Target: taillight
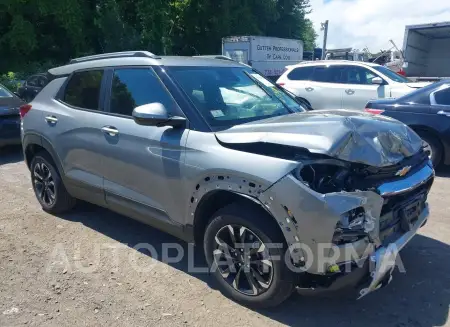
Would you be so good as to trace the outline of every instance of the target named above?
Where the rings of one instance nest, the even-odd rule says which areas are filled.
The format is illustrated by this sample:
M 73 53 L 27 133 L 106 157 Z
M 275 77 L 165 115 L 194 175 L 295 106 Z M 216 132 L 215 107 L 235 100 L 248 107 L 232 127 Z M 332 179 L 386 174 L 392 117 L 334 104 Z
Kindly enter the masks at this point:
M 380 109 L 366 108 L 365 107 L 365 112 L 366 112 L 376 115 L 382 114 L 385 110 Z
M 27 104 L 23 104 L 25 105 L 20 106 L 19 110 L 20 112 L 20 116 L 22 120 L 26 114 L 31 110 L 32 106 L 33 105 Z
M 406 73 L 403 69 L 400 69 L 399 73 L 398 71 L 398 74 L 406 77 Z

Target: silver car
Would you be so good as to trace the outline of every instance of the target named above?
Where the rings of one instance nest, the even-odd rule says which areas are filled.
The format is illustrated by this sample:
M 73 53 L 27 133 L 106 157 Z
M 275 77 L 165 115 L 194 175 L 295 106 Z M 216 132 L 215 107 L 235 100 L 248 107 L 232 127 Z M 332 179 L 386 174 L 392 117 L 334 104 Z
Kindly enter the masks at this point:
M 74 59 L 68 65 L 48 70 L 49 82 L 30 104 L 21 108 L 23 149 L 37 199 L 44 210 L 56 214 L 72 209 L 78 198 L 99 205 L 156 227 L 203 248 L 211 272 L 224 294 L 246 305 L 259 307 L 279 305 L 298 287 L 336 289 L 352 285 L 359 288 L 359 298 L 389 283 L 398 252 L 428 219 L 427 196 L 435 175 L 420 138 L 408 127 L 390 118 L 349 111 L 306 112 L 291 96 L 247 66 L 228 60 L 185 57 L 160 57 L 145 51 L 105 54 Z

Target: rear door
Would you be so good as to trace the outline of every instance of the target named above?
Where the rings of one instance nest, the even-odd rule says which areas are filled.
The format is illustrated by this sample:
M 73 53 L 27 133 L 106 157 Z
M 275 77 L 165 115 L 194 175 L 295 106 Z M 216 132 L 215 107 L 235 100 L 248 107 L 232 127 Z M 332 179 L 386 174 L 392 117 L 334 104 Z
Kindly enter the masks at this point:
M 287 75 L 285 79 L 280 80 L 278 83 L 298 97 L 305 99 L 310 103 L 313 109 L 340 109 L 342 105 L 343 89 L 346 86 L 340 85 L 340 72 L 337 66 L 318 65 L 316 66 L 312 66 L 298 67 L 294 69 Z
M 319 66 L 315 66 L 310 85 L 305 89 L 308 91 L 311 104 L 314 109 L 341 109 L 342 107 L 343 93 L 346 86 L 342 83 L 341 76 L 341 67 L 336 65 L 321 65 Z
M 385 86 L 383 85 L 372 84 L 372 79 L 379 76 L 370 70 L 364 67 L 351 65 L 343 66 L 343 81 L 346 83 L 343 95 L 343 109 L 350 109 L 363 110 L 368 101 L 379 98 L 385 98 Z
M 62 164 L 65 177 L 67 181 L 66 186 L 72 194 L 80 198 L 99 204 L 104 205 L 103 181 L 102 170 L 105 155 L 104 136 L 101 129 L 103 125 L 103 101 L 102 84 L 105 76 L 103 68 L 74 72 L 65 83 L 55 99 L 51 99 L 49 103 L 45 102 L 41 103 L 38 99 L 32 104 L 42 110 L 45 126 L 42 132 L 44 137 L 54 148 Z
M 109 114 L 103 117 L 101 124 L 105 129 L 102 136 L 103 146 L 107 149 L 107 153 L 103 160 L 102 170 L 104 177 L 104 187 L 108 206 L 114 210 L 152 224 L 151 218 L 156 218 L 167 222 L 172 219 L 181 221 L 183 215 L 182 206 L 174 202 L 174 194 L 182 189 L 181 167 L 184 162 L 186 141 L 188 133 L 188 128 L 181 128 L 146 126 L 136 124 L 132 117 L 133 109 L 141 105 L 158 102 L 163 104 L 169 112 L 175 115 L 183 115 L 172 97 L 153 69 L 149 67 L 141 68 L 116 68 L 110 71 L 111 76 L 108 89 L 108 100 Z

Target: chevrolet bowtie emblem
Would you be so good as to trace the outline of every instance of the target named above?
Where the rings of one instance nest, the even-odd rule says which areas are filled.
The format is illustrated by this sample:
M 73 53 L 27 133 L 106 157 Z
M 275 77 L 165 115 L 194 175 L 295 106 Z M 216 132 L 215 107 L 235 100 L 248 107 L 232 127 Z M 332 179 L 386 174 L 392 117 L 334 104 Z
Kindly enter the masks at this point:
M 398 171 L 397 171 L 395 175 L 398 176 L 402 177 L 404 176 L 410 171 L 411 167 L 412 166 L 406 166 L 404 167 Z

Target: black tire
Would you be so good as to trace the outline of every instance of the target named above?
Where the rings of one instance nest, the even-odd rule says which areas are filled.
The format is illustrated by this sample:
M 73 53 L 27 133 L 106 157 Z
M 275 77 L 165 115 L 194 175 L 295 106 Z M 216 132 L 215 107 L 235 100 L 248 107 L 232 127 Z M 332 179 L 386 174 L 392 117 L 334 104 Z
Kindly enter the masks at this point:
M 430 158 L 432 162 L 434 167 L 438 167 L 440 165 L 442 158 L 443 153 L 443 149 L 441 144 L 439 140 L 433 135 L 428 132 L 419 130 L 417 133 L 422 139 L 427 144 L 428 144 L 431 150 L 431 158 Z
M 36 197 L 43 209 L 48 212 L 54 214 L 58 214 L 63 213 L 75 207 L 76 201 L 67 191 L 63 183 L 60 175 L 51 157 L 47 152 L 42 151 L 37 153 L 32 160 L 30 167 L 32 184 Z M 51 201 L 48 201 L 42 197 L 42 189 L 37 186 L 44 183 L 40 183 L 38 178 L 35 173 L 37 169 L 43 169 L 43 167 L 47 167 L 51 177 L 52 185 L 47 181 L 48 184 L 47 189 L 51 189 L 55 197 L 45 197 Z M 42 173 L 37 175 L 43 175 Z
M 204 248 L 206 259 L 218 284 L 220 289 L 224 295 L 246 306 L 257 308 L 271 307 L 276 306 L 283 302 L 292 294 L 295 287 L 295 275 L 286 265 L 284 259 L 284 255 L 287 248 L 284 237 L 278 225 L 272 219 L 267 212 L 255 205 L 244 202 L 237 202 L 229 205 L 217 211 L 212 217 L 205 231 L 204 244 Z M 217 250 L 216 235 L 228 225 L 239 226 L 243 226 L 249 230 L 255 235 L 265 244 L 276 243 L 283 244 L 283 248 L 271 248 L 267 247 L 270 258 L 282 258 L 279 260 L 272 260 L 271 267 L 272 273 L 269 286 L 261 289 L 263 293 L 256 295 L 251 295 L 245 294 L 235 289 L 229 281 L 226 281 L 218 269 L 214 269 L 214 256 L 213 252 Z

